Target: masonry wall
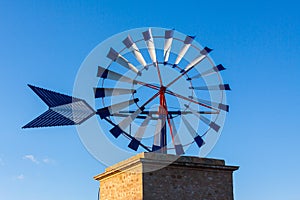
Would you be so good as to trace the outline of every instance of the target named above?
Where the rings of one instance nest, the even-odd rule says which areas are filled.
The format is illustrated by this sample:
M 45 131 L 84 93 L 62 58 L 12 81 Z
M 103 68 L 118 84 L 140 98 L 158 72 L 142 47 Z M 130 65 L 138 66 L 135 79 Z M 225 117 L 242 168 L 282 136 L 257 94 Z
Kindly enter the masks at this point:
M 153 153 L 141 153 L 129 159 L 107 168 L 105 172 L 94 177 L 96 180 L 100 181 L 100 199 L 103 200 L 175 200 L 192 200 L 196 199 L 203 200 L 233 200 L 233 184 L 232 173 L 239 168 L 235 166 L 226 166 L 224 160 L 220 160 L 194 157 L 169 155 Z
M 169 166 L 160 170 L 143 174 L 143 199 L 147 200 L 154 199 L 159 199 L 172 200 L 176 199 L 180 200 L 187 199 L 214 200 L 233 200 L 232 172 L 230 171 L 211 170 L 207 169 L 191 168 L 186 169 L 186 167 L 176 166 Z
M 142 199 L 142 175 L 141 173 L 129 172 L 120 172 L 105 179 L 101 180 L 100 185 L 100 195 L 99 195 L 101 200 L 127 200 L 134 199 L 138 200 Z

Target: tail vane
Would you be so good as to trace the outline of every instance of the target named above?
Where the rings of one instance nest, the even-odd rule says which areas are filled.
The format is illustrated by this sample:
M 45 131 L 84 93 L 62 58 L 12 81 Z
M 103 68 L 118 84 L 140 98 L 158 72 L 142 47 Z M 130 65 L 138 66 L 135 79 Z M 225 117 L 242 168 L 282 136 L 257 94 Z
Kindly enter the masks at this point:
M 70 96 L 62 94 L 48 90 L 34 86 L 28 85 L 49 107 L 47 111 L 46 111 L 36 118 L 21 128 L 51 127 L 54 126 L 77 125 L 80 124 L 88 119 L 93 116 L 95 112 L 84 100 Z

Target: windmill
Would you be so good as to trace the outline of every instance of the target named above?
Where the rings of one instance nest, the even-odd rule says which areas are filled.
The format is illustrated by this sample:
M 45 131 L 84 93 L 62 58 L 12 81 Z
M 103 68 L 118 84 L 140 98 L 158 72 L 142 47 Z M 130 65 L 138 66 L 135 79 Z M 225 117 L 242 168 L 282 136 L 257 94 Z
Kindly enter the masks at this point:
M 216 65 L 208 54 L 213 50 L 199 45 L 193 36 L 186 35 L 172 29 L 154 28 L 142 28 L 134 30 L 130 30 L 117 37 L 113 37 L 100 44 L 102 50 L 97 65 L 93 66 L 94 72 L 94 77 L 97 77 L 97 84 L 90 88 L 90 93 L 93 97 L 95 106 L 91 106 L 85 99 L 73 97 L 31 85 L 28 86 L 48 105 L 48 110 L 27 124 L 22 128 L 74 125 L 79 125 L 92 117 L 99 117 L 99 124 L 106 124 L 106 134 L 110 134 L 116 138 L 124 137 L 128 139 L 127 146 L 134 151 L 140 150 L 149 152 L 172 153 L 179 155 L 185 154 L 192 145 L 201 149 L 206 146 L 211 135 L 214 140 L 209 146 L 214 145 L 221 131 L 225 118 L 225 113 L 229 111 L 229 107 L 226 103 L 225 91 L 230 89 L 229 85 L 223 83 L 220 72 L 226 69 L 220 64 Z

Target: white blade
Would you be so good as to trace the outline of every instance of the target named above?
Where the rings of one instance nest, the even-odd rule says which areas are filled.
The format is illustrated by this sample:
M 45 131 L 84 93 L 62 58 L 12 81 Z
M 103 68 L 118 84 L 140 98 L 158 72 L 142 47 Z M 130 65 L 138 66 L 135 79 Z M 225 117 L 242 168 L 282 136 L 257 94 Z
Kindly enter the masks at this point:
M 109 70 L 101 67 L 99 65 L 98 70 L 97 78 L 98 77 L 100 77 L 104 79 L 107 79 L 119 81 L 129 83 L 131 84 L 135 82 L 134 80 L 128 77 L 124 76 L 120 74 Z
M 200 62 L 206 58 L 206 55 L 201 55 L 197 57 L 193 60 L 186 66 L 184 70 L 186 71 L 200 63 Z
M 189 87 L 190 89 L 201 90 L 231 90 L 230 86 L 228 85 L 230 84 L 222 84 L 218 85 L 205 86 L 193 87 Z
M 131 51 L 139 63 L 144 67 L 148 66 L 147 65 L 146 60 L 145 62 L 144 58 L 141 53 L 137 46 L 133 41 L 130 35 L 128 35 L 128 36 L 123 42 L 127 48 Z
M 201 121 L 209 126 L 214 130 L 215 130 L 217 133 L 220 128 L 221 127 L 214 122 L 212 122 L 207 118 L 201 115 L 196 111 L 193 109 L 192 109 L 187 105 L 185 105 L 194 115 L 198 117 Z
M 118 125 L 122 130 L 125 130 L 132 122 L 132 121 L 144 110 L 140 108 L 138 109 L 133 113 L 129 116 L 122 120 Z
M 113 61 L 117 62 L 118 63 L 124 67 L 131 70 L 137 74 L 140 75 L 140 73 L 138 69 L 125 58 L 117 52 L 112 48 L 110 48 L 110 50 L 107 56 L 109 58 Z
M 155 49 L 154 40 L 153 38 L 151 29 L 148 29 L 148 30 L 142 33 L 148 49 L 148 51 L 150 55 L 152 62 L 155 63 L 157 62 Z
M 198 146 L 199 147 L 201 147 L 204 143 L 204 141 L 202 139 L 197 133 L 191 125 L 186 119 L 183 115 L 182 117 L 183 121 L 188 130 L 188 131 L 190 134 L 194 139 Z
M 184 43 L 184 45 L 178 55 L 175 61 L 176 66 L 179 63 L 186 53 L 191 45 L 192 41 L 193 41 L 194 37 L 188 36 L 186 36 Z
M 198 98 L 192 97 L 194 96 L 189 96 L 189 98 L 194 99 L 203 104 L 211 106 L 215 108 L 217 108 L 228 112 L 229 110 L 229 106 L 225 104 L 214 102 L 205 100 Z
M 188 130 L 188 131 L 193 138 L 197 137 L 198 135 L 196 131 L 195 130 L 183 115 L 182 118 L 182 119 L 185 125 Z
M 138 101 L 135 99 L 133 99 L 128 101 L 117 103 L 118 104 L 114 104 L 110 106 L 106 107 L 109 111 L 112 115 L 113 114 L 120 111 L 121 110 L 127 107 L 128 107 L 134 103 Z
M 165 36 L 164 51 L 164 62 L 168 62 L 169 56 L 171 51 L 171 47 L 173 39 L 174 30 L 168 30 L 166 31 L 165 32 Z
M 141 139 L 142 139 L 146 129 L 148 125 L 151 118 L 150 116 L 147 116 L 145 120 L 143 121 L 141 125 L 138 129 L 134 137 L 139 141 L 141 141 Z
M 211 69 L 209 69 L 203 72 L 200 72 L 202 73 L 191 77 L 189 78 L 192 79 L 193 79 L 202 77 L 211 75 L 217 73 L 226 69 L 222 64 L 218 64 L 220 65 L 215 66 Z
M 136 92 L 134 89 L 130 89 L 116 88 L 94 88 L 95 99 L 96 98 L 98 98 L 110 96 L 115 96 L 127 94 L 132 94 Z

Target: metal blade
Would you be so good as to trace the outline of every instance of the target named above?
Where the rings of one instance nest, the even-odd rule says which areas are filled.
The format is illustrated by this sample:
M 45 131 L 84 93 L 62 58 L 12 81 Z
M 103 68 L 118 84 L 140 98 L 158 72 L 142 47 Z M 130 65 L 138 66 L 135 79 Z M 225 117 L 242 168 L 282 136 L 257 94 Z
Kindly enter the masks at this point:
M 193 41 L 195 37 L 193 36 L 186 36 L 184 43 L 184 44 L 177 57 L 174 64 L 177 65 L 179 63 L 186 53 L 191 45 L 191 44 Z
M 140 115 L 145 108 L 145 106 L 158 96 L 161 93 L 159 92 L 158 92 L 154 95 L 143 104 L 142 106 L 129 116 L 124 119 L 117 125 L 113 127 L 110 131 L 111 132 L 113 136 L 117 138 L 132 122 L 132 121 Z
M 134 103 L 138 102 L 139 100 L 140 99 L 136 98 L 128 101 L 126 101 L 111 105 L 112 106 L 105 107 L 97 110 L 97 113 L 100 117 L 102 119 L 111 115 L 118 112 L 119 111 L 127 107 L 128 107 Z
M 207 47 L 206 47 L 201 51 L 201 55 L 200 55 L 193 60 L 185 67 L 184 71 L 188 71 L 189 70 L 197 65 L 206 58 L 207 54 L 212 50 Z
M 137 60 L 142 66 L 147 68 L 147 64 L 143 56 L 137 46 L 136 43 L 134 43 L 130 35 L 128 35 L 128 36 L 123 42 L 126 47 L 131 51 Z
M 138 148 L 141 140 L 142 140 L 143 136 L 148 125 L 151 118 L 150 116 L 147 116 L 145 120 L 143 121 L 141 125 L 138 129 L 134 137 L 134 139 L 132 139 L 128 146 L 130 148 L 136 151 L 137 151 Z
M 164 51 L 164 62 L 167 63 L 168 61 L 171 50 L 171 47 L 173 39 L 174 30 L 166 30 L 165 32 L 165 36 Z
M 98 70 L 97 77 L 103 78 L 104 79 L 108 79 L 118 81 L 124 82 L 131 83 L 131 84 L 136 82 L 136 81 L 130 78 L 115 72 L 101 67 L 99 65 Z
M 133 113 L 129 116 L 122 120 L 118 125 L 113 127 L 110 131 L 111 132 L 113 136 L 117 138 L 123 131 L 124 133 L 123 129 L 124 130 L 132 123 L 134 119 L 138 117 L 140 114 L 140 113 L 146 108 L 142 107 L 138 109 Z
M 202 77 L 212 75 L 210 74 L 214 74 L 220 71 L 222 71 L 226 69 L 227 68 L 224 68 L 222 64 L 220 64 L 218 65 L 213 67 L 213 68 L 201 73 L 201 74 L 196 75 L 189 78 L 187 79 L 189 80 Z
M 118 63 L 122 66 L 133 71 L 134 72 L 139 75 L 141 75 L 141 71 L 140 73 L 139 70 L 125 58 L 120 54 L 112 48 L 110 48 L 110 50 L 107 56 L 109 58 L 113 61 Z
M 169 90 L 164 91 L 168 94 L 175 96 L 175 97 L 183 99 L 188 101 L 199 105 L 204 107 L 209 108 L 213 110 L 217 111 L 219 110 L 212 107 L 202 103 L 194 100 L 187 97 L 173 92 Z
M 208 125 L 211 128 L 217 132 L 219 131 L 220 127 L 219 125 L 214 122 L 212 122 L 208 119 L 205 117 L 201 115 L 196 111 L 195 110 L 190 108 L 189 106 L 185 104 L 185 108 L 186 107 L 196 116 L 204 123 Z
M 152 35 L 152 31 L 153 30 L 149 29 L 148 30 L 142 33 L 148 49 L 148 51 L 150 55 L 152 62 L 155 63 L 157 62 L 155 49 L 154 40 Z
M 183 115 L 182 118 L 182 119 L 185 125 L 188 130 L 188 131 L 190 134 L 194 139 L 199 148 L 204 144 L 204 141 L 203 140 L 194 129 L 192 126 Z
M 191 89 L 200 90 L 231 90 L 231 89 L 229 85 L 230 84 L 222 84 L 218 85 L 208 86 L 192 87 L 188 87 Z
M 126 137 L 130 139 L 134 139 L 135 138 L 126 132 L 124 131 L 121 133 Z M 110 124 L 114 126 L 118 126 L 108 118 L 103 119 L 105 120 Z M 151 150 L 146 146 L 141 143 L 139 145 L 143 148 L 149 152 L 151 152 Z
M 130 115 L 128 114 L 123 114 L 119 112 L 119 113 L 110 114 L 112 115 L 110 116 L 123 117 L 127 117 Z M 146 119 L 146 116 L 140 115 L 136 118 L 141 119 Z
M 180 71 L 182 73 L 178 76 L 172 81 L 168 84 L 167 85 L 166 87 L 169 87 L 177 81 L 183 76 L 186 74 L 193 68 L 198 64 L 204 59 L 206 58 L 206 54 L 201 53 L 203 54 L 199 56 L 189 63 L 185 68 Z M 207 52 L 205 51 L 212 50 L 206 47 L 200 52 Z M 176 66 L 176 63 L 173 65 Z
M 221 103 L 213 102 L 205 100 L 198 98 L 192 97 L 194 96 L 189 96 L 189 98 L 194 99 L 195 99 L 199 102 L 204 104 L 209 105 L 215 108 L 216 108 L 229 112 L 229 105 L 226 105 Z
M 205 55 L 201 55 L 197 57 L 193 60 L 185 67 L 184 71 L 186 71 L 200 63 L 200 62 L 206 58 L 206 56 Z
M 95 99 L 96 98 L 98 98 L 110 96 L 115 96 L 127 94 L 132 94 L 136 92 L 136 90 L 131 89 L 115 88 L 94 88 Z

